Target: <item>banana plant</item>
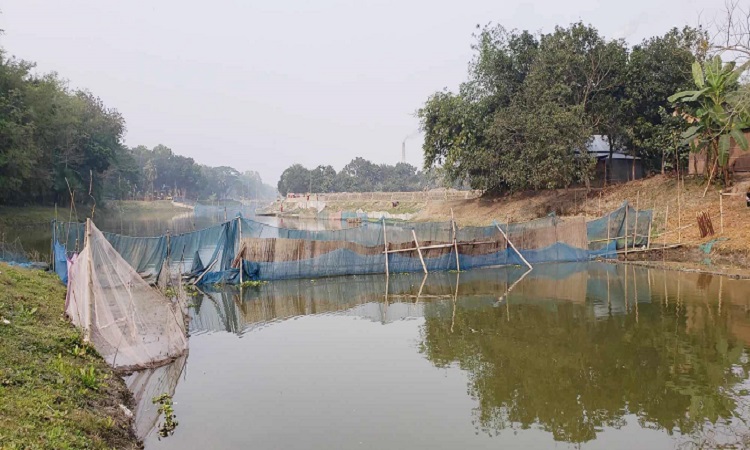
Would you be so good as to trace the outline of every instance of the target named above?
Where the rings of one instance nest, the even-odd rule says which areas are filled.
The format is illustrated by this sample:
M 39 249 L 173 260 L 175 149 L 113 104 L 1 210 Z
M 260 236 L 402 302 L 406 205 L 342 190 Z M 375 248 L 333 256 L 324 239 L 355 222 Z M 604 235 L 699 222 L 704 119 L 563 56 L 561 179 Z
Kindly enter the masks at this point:
M 742 150 L 748 150 L 748 142 L 743 131 L 750 128 L 750 117 L 745 102 L 740 102 L 739 80 L 749 63 L 737 67 L 735 62 L 722 63 L 721 59 L 717 56 L 702 64 L 696 60 L 692 66 L 692 76 L 697 89 L 679 92 L 668 98 L 671 103 L 682 104 L 681 115 L 690 126 L 681 134 L 685 144 L 689 144 L 692 152 L 706 152 L 706 169 L 710 168 L 708 184 L 710 184 L 717 166 L 723 171 L 725 185 L 729 183 L 728 165 L 732 138 Z

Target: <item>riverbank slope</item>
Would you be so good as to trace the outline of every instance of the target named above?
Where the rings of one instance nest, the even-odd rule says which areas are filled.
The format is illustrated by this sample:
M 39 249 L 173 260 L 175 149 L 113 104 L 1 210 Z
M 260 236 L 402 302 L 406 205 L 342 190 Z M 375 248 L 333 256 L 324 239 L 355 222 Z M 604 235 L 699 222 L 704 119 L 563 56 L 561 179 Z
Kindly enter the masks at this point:
M 130 407 L 132 397 L 121 378 L 89 347 L 82 343 L 79 333 L 64 316 L 65 289 L 55 274 L 19 268 L 0 263 L 0 400 L 0 449 L 43 449 L 115 448 L 122 449 L 141 448 L 140 444 L 133 431 L 132 420 L 120 405 Z

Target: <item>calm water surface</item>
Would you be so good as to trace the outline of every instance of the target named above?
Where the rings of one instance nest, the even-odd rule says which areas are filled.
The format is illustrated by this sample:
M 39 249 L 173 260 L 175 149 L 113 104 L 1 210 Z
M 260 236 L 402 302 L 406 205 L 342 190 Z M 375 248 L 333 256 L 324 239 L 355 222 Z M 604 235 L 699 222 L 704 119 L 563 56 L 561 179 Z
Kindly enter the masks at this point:
M 750 282 L 714 276 L 662 271 L 601 263 L 540 265 L 524 278 L 519 268 L 413 275 L 369 276 L 277 282 L 240 291 L 236 288 L 202 293 L 191 299 L 190 356 L 155 371 L 134 374 L 127 380 L 140 401 L 136 419 L 147 449 L 224 448 L 290 449 L 545 448 L 624 449 L 713 448 L 727 443 L 741 449 L 750 439 L 750 431 L 742 422 L 750 418 L 747 402 Z M 163 392 L 173 392 L 179 426 L 174 435 L 160 440 L 153 428 L 158 418 L 150 399 Z

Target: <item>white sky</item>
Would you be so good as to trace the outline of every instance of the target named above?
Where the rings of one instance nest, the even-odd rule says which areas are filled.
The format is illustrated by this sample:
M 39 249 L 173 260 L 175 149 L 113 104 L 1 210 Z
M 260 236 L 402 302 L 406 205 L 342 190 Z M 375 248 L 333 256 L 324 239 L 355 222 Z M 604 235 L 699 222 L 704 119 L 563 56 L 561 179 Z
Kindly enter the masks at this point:
M 240 170 L 258 170 L 266 182 L 275 185 L 283 169 L 296 162 L 309 167 L 330 163 L 337 170 L 357 155 L 378 163 L 397 163 L 401 157 L 401 141 L 419 128 L 414 113 L 432 92 L 447 87 L 454 90 L 466 77 L 475 25 L 493 22 L 512 28 L 549 31 L 557 24 L 564 25 L 580 20 L 594 25 L 608 38 L 624 37 L 632 44 L 652 35 L 662 34 L 673 26 L 698 25 L 700 15 L 716 14 L 724 0 L 537 1 L 353 0 L 273 1 L 214 0 L 209 2 L 184 0 L 2 0 L 0 26 L 5 32 L 0 43 L 11 55 L 37 62 L 40 71 L 57 71 L 75 87 L 87 88 L 123 114 L 127 122 L 126 144 L 152 146 L 161 143 L 206 165 L 230 165 Z M 421 167 L 421 136 L 407 141 L 407 161 Z

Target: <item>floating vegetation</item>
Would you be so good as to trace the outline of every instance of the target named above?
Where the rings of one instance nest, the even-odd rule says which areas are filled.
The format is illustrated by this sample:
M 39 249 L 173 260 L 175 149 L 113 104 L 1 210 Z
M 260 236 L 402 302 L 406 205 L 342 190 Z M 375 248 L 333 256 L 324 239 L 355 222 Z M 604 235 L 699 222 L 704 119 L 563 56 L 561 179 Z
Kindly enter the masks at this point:
M 159 439 L 173 435 L 176 428 L 179 424 L 174 413 L 172 396 L 166 393 L 165 393 L 153 398 L 151 403 L 159 405 L 158 412 L 164 415 L 164 421 L 158 424 Z
M 248 287 L 258 287 L 267 284 L 267 281 L 266 281 L 247 280 L 249 281 L 244 281 L 241 285 L 243 288 Z

